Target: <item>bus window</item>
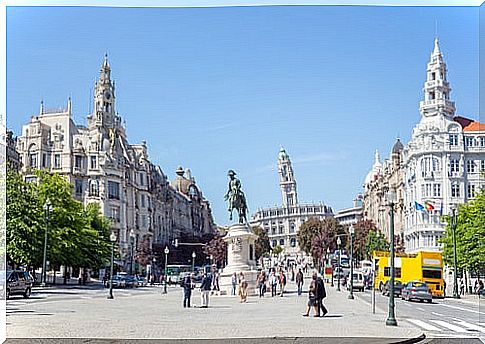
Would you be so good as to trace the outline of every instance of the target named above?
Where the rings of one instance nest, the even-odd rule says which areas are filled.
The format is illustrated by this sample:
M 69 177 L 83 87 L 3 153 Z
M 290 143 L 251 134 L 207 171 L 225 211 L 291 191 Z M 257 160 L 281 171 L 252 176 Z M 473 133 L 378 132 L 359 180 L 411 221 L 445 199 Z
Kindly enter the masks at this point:
M 423 278 L 439 279 L 443 278 L 441 276 L 441 271 L 439 270 L 435 270 L 423 269 Z
M 395 272 L 395 278 L 401 278 L 401 269 L 400 267 L 396 267 L 394 268 Z M 384 276 L 386 277 L 390 277 L 390 267 L 384 267 Z

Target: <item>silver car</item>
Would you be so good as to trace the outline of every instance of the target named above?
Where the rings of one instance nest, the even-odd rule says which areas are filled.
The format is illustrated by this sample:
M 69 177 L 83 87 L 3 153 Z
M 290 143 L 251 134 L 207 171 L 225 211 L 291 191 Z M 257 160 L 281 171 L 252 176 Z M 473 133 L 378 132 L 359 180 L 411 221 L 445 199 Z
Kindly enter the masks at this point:
M 413 300 L 418 300 L 422 302 L 426 301 L 430 303 L 432 302 L 432 295 L 430 290 L 427 284 L 423 282 L 417 281 L 412 281 L 407 283 L 402 290 L 401 294 L 401 298 L 408 301 Z

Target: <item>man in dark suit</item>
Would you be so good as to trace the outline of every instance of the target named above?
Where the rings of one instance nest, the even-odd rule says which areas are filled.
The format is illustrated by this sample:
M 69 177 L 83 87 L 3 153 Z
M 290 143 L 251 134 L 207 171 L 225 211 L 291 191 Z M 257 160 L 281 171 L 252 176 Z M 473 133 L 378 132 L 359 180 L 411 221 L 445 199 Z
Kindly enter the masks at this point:
M 322 317 L 329 312 L 323 304 L 323 300 L 326 296 L 326 292 L 323 279 L 319 276 L 317 278 L 317 290 L 316 294 L 318 309 L 318 315 Z

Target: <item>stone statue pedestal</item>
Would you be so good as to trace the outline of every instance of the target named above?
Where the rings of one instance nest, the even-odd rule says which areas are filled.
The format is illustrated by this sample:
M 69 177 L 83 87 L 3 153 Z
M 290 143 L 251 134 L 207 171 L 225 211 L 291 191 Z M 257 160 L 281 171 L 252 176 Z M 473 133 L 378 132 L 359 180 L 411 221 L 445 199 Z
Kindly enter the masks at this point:
M 257 275 L 255 255 L 255 242 L 258 236 L 253 233 L 250 227 L 246 224 L 236 224 L 229 227 L 229 229 L 226 235 L 223 239 L 227 244 L 227 255 L 228 263 L 220 275 L 220 286 L 221 294 L 231 295 L 232 285 L 232 278 L 234 271 L 237 275 L 239 280 L 239 273 L 243 272 L 245 279 L 248 284 L 248 295 L 257 295 L 256 291 L 257 287 L 256 283 Z

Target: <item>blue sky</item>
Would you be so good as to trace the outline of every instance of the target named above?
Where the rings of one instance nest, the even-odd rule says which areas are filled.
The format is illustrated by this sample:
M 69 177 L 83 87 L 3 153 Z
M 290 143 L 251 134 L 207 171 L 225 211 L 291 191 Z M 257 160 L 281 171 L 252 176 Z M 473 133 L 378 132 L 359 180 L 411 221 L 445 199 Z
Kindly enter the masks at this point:
M 240 178 L 248 199 L 250 211 L 281 203 L 276 165 L 279 148 L 284 145 L 293 162 L 301 202 L 323 201 L 337 210 L 350 206 L 373 162 L 375 148 L 386 158 L 397 136 L 407 143 L 413 127 L 420 119 L 419 108 L 427 63 L 432 50 L 436 26 L 445 58 L 458 114 L 478 119 L 478 7 L 268 6 L 264 7 L 192 8 L 103 8 L 79 7 L 7 8 L 7 125 L 17 134 L 32 115 L 38 113 L 41 98 L 47 108 L 65 106 L 69 95 L 73 100 L 74 120 L 82 124 L 93 105 L 90 94 L 104 55 L 108 53 L 116 85 L 117 111 L 126 120 L 129 141 L 134 144 L 146 139 L 151 158 L 173 180 L 177 166 L 189 167 L 207 199 L 211 202 L 216 222 L 220 224 L 228 223 L 223 196 L 226 190 L 228 169 L 234 169 Z

